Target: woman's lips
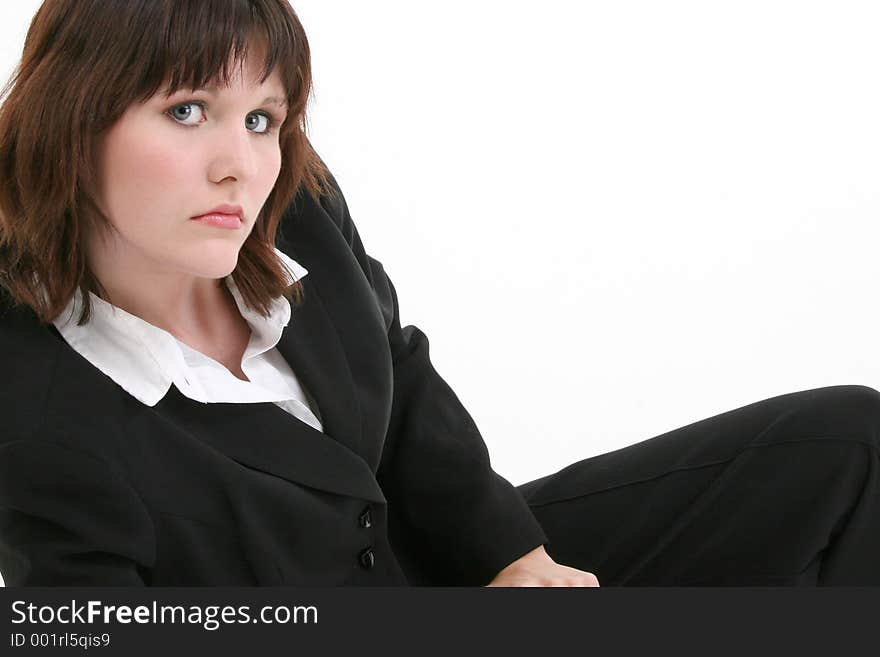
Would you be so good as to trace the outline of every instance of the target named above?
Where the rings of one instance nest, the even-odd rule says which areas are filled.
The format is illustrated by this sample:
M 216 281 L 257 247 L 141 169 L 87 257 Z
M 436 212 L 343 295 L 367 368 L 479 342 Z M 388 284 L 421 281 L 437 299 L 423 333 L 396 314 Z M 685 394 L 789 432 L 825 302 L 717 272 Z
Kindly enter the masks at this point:
M 241 218 L 237 215 L 216 213 L 212 213 L 193 218 L 192 220 L 202 224 L 218 228 L 233 229 L 241 228 L 242 224 Z

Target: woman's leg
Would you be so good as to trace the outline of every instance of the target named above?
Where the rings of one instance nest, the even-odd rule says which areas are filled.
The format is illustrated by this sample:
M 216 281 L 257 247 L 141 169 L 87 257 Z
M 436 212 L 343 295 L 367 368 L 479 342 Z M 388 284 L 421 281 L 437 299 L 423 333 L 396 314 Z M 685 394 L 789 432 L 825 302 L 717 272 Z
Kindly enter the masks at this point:
M 868 386 L 850 385 L 819 388 L 782 395 L 732 410 L 624 448 L 574 463 L 558 472 L 518 486 L 550 540 L 545 550 L 559 563 L 594 573 L 602 586 L 725 585 L 756 586 L 797 585 L 880 585 L 880 393 Z

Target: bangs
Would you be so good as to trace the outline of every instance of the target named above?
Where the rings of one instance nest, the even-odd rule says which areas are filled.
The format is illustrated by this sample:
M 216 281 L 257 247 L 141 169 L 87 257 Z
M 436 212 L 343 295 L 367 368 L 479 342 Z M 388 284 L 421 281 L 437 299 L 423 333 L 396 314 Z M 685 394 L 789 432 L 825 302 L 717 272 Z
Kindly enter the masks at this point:
M 277 68 L 285 89 L 290 115 L 299 115 L 304 112 L 309 90 L 309 55 L 307 41 L 291 9 L 285 12 L 278 0 L 141 0 L 133 2 L 111 3 L 106 7 L 127 7 L 120 13 L 131 13 L 122 24 L 128 27 L 116 31 L 117 50 L 123 50 L 123 56 L 116 60 L 121 65 L 112 77 L 119 81 L 115 86 L 119 92 L 133 82 L 136 86 L 118 95 L 115 100 L 144 102 L 159 91 L 168 96 L 181 89 L 197 89 L 212 84 L 226 85 L 250 54 L 262 58 L 259 83 L 264 82 Z

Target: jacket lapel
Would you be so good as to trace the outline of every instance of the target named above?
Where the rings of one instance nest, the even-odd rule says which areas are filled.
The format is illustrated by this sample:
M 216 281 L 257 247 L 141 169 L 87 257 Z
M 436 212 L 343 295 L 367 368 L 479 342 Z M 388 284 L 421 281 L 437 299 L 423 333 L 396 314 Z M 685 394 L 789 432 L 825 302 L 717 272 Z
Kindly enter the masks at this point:
M 371 469 L 363 459 L 343 445 L 295 418 L 271 402 L 252 404 L 218 403 L 205 405 L 187 398 L 172 385 L 166 397 L 155 407 L 155 412 L 167 421 L 232 459 L 244 465 L 282 478 L 292 482 L 334 493 L 382 503 L 386 501 Z M 157 428 L 151 414 L 145 414 L 134 409 L 134 418 L 126 429 L 131 435 L 143 435 L 148 442 L 155 436 Z M 131 398 L 131 403 L 140 404 Z
M 324 434 L 344 445 L 357 454 L 360 450 L 362 430 L 358 405 L 352 374 L 338 335 L 323 306 L 311 274 L 303 278 L 305 302 L 292 310 L 291 319 L 276 346 L 295 374 L 317 403 L 319 410 Z

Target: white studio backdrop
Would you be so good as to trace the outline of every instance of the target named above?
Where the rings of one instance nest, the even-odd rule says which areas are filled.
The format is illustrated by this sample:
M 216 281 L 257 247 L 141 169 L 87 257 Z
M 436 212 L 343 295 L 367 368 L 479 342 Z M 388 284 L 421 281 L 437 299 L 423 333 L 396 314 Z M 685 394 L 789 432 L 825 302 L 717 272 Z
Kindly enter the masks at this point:
M 743 0 L 731 2 L 621 0 L 610 2 L 450 0 L 438 4 L 396 0 L 292 0 L 311 42 L 315 93 L 308 123 L 310 137 L 342 186 L 368 252 L 383 263 L 399 292 L 403 324 L 414 323 L 430 337 L 433 363 L 475 418 L 497 471 L 516 484 L 739 406 L 796 390 L 839 384 L 880 385 L 880 311 L 876 300 L 880 164 L 879 5 L 872 1 Z M 11 73 L 38 1 L 20 0 L 2 5 L 2 73 Z

